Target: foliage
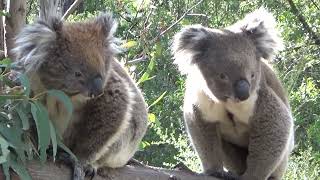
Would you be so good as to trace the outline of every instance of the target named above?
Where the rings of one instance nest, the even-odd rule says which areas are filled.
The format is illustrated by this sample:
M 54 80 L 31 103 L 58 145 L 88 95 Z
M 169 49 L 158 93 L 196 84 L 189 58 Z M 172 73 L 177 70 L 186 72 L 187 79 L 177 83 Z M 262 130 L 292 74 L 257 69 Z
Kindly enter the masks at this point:
M 1 85 L 0 102 L 0 142 L 1 146 L 0 163 L 2 165 L 2 169 L 7 179 L 10 179 L 9 169 L 13 170 L 21 177 L 26 180 L 31 178 L 25 167 L 26 160 L 38 159 L 41 163 L 45 163 L 47 159 L 47 150 L 50 143 L 54 151 L 51 157 L 55 157 L 58 145 L 67 150 L 62 144 L 61 139 L 55 131 L 55 129 L 49 118 L 47 110 L 41 102 L 42 97 L 47 96 L 51 96 L 56 98 L 65 104 L 68 113 L 71 115 L 72 111 L 72 105 L 70 100 L 63 92 L 56 90 L 51 90 L 31 97 L 31 91 L 28 79 L 24 74 L 19 74 L 11 72 L 10 70 L 13 65 L 9 59 L 5 59 L 0 62 L 1 71 L 0 78 Z

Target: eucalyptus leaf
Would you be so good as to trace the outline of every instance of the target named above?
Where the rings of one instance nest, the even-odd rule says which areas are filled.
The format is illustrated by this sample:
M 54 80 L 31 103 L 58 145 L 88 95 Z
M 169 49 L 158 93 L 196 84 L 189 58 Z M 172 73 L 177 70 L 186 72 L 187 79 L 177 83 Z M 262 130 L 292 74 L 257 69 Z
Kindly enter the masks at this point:
M 70 99 L 63 91 L 57 90 L 49 90 L 48 93 L 48 95 L 56 98 L 61 101 L 64 105 L 67 111 L 68 115 L 68 119 L 70 119 L 73 111 L 73 107 L 72 103 Z
M 26 180 L 32 180 L 32 178 L 29 173 L 25 166 L 24 167 L 24 163 L 19 163 L 16 161 L 18 160 L 13 157 L 11 157 L 9 163 L 11 168 L 18 174 L 21 179 Z
M 22 129 L 24 130 L 28 130 L 30 128 L 29 119 L 27 115 L 22 109 L 18 108 L 15 109 L 22 123 Z
M 24 88 L 24 93 L 28 98 L 30 95 L 31 89 L 29 80 L 28 79 L 26 75 L 24 74 L 19 74 L 19 79 L 21 83 Z
M 9 166 L 8 162 L 1 164 L 3 172 L 4 176 L 5 174 L 6 180 L 10 180 L 11 179 L 10 175 Z
M 57 137 L 55 129 L 51 121 L 49 122 L 50 126 L 50 130 L 51 142 L 53 150 L 53 156 L 55 162 L 55 158 L 57 153 L 57 145 L 58 145 L 57 141 Z
M 138 81 L 137 84 L 140 84 L 148 80 L 153 79 L 149 77 L 151 76 L 150 75 L 155 65 L 155 61 L 154 58 L 151 58 L 151 59 L 148 65 L 147 70 L 146 70 Z
M 50 129 L 49 118 L 48 113 L 44 106 L 40 103 L 36 101 L 31 104 L 31 112 L 33 117 L 35 121 L 36 126 L 38 135 L 38 148 L 40 151 L 40 160 L 43 164 L 45 162 L 47 158 L 46 151 L 50 143 Z

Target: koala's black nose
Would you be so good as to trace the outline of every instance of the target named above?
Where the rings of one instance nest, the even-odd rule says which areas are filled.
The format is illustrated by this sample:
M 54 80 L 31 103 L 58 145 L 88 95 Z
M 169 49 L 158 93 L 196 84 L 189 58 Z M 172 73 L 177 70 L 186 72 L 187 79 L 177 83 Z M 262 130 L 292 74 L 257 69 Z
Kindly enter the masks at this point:
M 249 83 L 245 80 L 241 80 L 237 81 L 234 85 L 234 87 L 235 97 L 242 101 L 246 100 L 249 96 L 249 91 L 250 87 Z
M 95 76 L 97 77 L 93 78 L 89 84 L 90 84 L 89 87 L 90 92 L 89 92 L 90 94 L 88 95 L 93 96 L 97 96 L 103 93 L 103 84 L 101 76 Z

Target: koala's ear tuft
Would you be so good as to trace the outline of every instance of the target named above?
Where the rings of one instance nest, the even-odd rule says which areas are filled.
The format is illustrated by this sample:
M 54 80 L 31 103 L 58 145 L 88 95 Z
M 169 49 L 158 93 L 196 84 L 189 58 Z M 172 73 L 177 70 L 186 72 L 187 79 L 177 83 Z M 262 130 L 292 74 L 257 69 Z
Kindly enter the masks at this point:
M 15 46 L 12 50 L 15 57 L 15 63 L 19 68 L 19 66 L 23 67 L 23 71 L 26 72 L 31 71 L 35 71 L 44 60 L 43 58 L 46 54 L 48 48 L 56 41 L 57 35 L 57 31 L 60 31 L 63 25 L 60 19 L 55 17 L 52 17 L 46 21 L 40 20 L 33 24 L 27 26 L 23 28 L 21 32 L 16 36 L 15 41 Z
M 101 27 L 102 32 L 105 37 L 109 38 L 113 36 L 116 31 L 117 27 L 117 23 L 113 18 L 112 14 L 110 13 L 101 13 L 96 19 L 95 23 Z
M 193 59 L 194 56 L 200 54 L 205 51 L 206 51 L 209 46 L 209 41 L 210 33 L 208 29 L 200 25 L 194 25 L 183 28 L 179 33 L 177 33 L 174 37 L 174 38 L 172 46 L 172 53 L 174 57 L 174 63 L 178 65 L 179 70 L 183 73 L 188 73 L 190 67 L 195 63 Z
M 278 51 L 283 49 L 283 43 L 279 33 L 276 28 L 276 21 L 272 14 L 265 9 L 266 8 L 261 7 L 245 16 L 245 18 L 233 25 L 230 29 L 236 31 L 240 31 L 248 36 L 254 43 L 257 49 L 257 53 L 265 59 L 272 59 L 273 55 Z
M 118 38 L 114 37 L 114 35 L 116 31 L 118 25 L 116 21 L 113 17 L 111 13 L 101 13 L 96 19 L 94 23 L 99 26 L 97 27 L 100 28 L 101 28 L 102 34 L 105 41 L 105 46 L 110 50 L 109 53 L 111 53 L 115 54 L 121 52 L 122 50 L 119 45 L 121 44 L 121 42 Z

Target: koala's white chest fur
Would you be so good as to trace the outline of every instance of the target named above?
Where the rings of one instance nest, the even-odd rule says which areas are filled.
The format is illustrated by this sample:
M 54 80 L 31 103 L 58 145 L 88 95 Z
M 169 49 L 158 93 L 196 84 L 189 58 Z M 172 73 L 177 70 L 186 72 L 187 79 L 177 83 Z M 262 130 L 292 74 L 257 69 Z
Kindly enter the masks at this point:
M 255 104 L 257 97 L 256 93 L 253 94 L 245 101 L 237 103 L 230 100 L 223 102 L 209 98 L 202 90 L 198 90 L 194 99 L 194 104 L 198 106 L 200 110 L 205 121 L 219 123 L 218 127 L 220 131 L 223 138 L 231 142 L 240 146 L 247 146 L 249 137 L 249 120 L 253 113 L 254 112 Z

